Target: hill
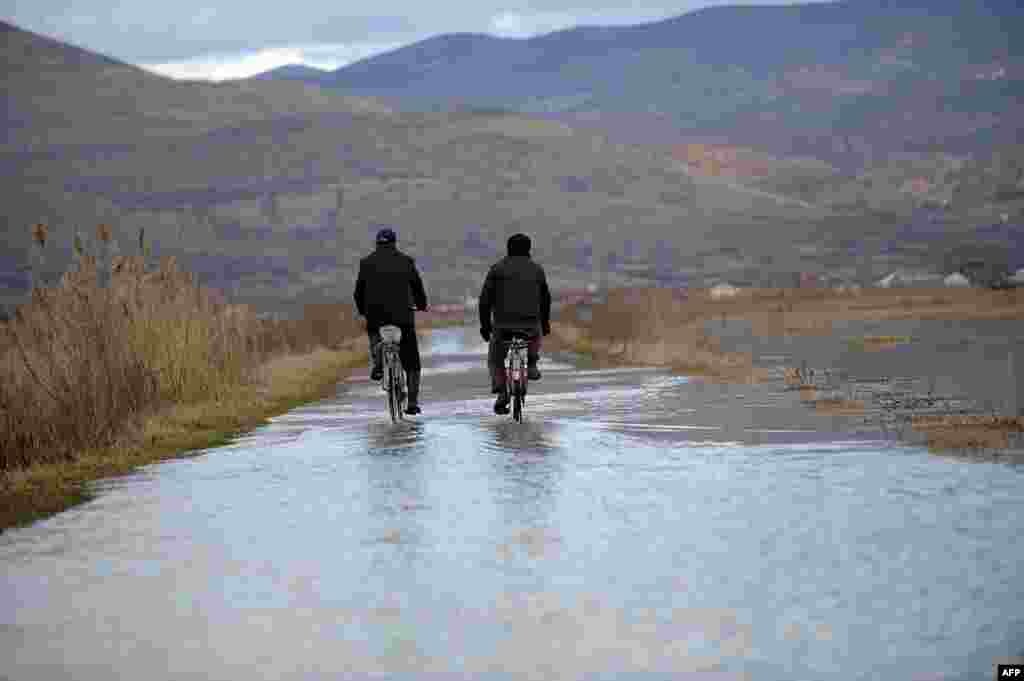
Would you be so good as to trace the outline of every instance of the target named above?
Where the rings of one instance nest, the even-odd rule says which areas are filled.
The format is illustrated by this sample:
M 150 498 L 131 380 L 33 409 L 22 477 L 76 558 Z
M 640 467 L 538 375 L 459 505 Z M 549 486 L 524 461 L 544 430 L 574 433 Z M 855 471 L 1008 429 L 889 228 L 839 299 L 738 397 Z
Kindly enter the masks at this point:
M 252 77 L 252 79 L 263 80 L 296 80 L 316 83 L 318 79 L 329 72 L 301 64 L 288 64 L 257 75 Z
M 0 170 L 12 188 L 2 212 L 5 249 L 0 254 L 0 297 L 11 303 L 24 295 L 30 224 L 45 222 L 54 236 L 48 275 L 53 278 L 68 263 L 74 230 L 91 231 L 97 222 L 110 222 L 123 249 L 129 249 L 141 227 L 153 239 L 156 255 L 173 255 L 208 283 L 265 309 L 292 312 L 305 303 L 350 300 L 357 260 L 371 248 L 370 236 L 383 223 L 397 227 L 402 248 L 417 258 L 434 302 L 455 301 L 476 293 L 489 264 L 503 252 L 505 237 L 519 230 L 529 233 L 555 287 L 577 288 L 594 281 L 610 283 L 707 284 L 725 278 L 738 283 L 791 283 L 794 272 L 808 269 L 852 277 L 866 260 L 851 257 L 845 242 L 855 241 L 865 254 L 877 253 L 901 225 L 895 218 L 782 196 L 768 188 L 704 173 L 667 147 L 622 144 L 611 135 L 529 115 L 497 111 L 397 112 L 378 100 L 340 94 L 302 83 L 255 80 L 214 84 L 175 81 L 30 33 L 7 27 L 4 48 L 8 123 L 0 150 Z M 902 258 L 913 266 L 941 263 L 943 253 L 917 250 L 867 265 L 866 277 Z M 826 163 L 765 157 L 771 171 L 831 173 Z
M 778 154 L 812 156 L 844 167 L 863 168 L 877 155 L 899 151 L 937 151 L 965 153 L 1018 140 L 1024 113 L 1024 51 L 1015 37 L 1024 31 L 1024 7 L 1009 0 L 923 2 L 919 0 L 850 0 L 842 2 L 768 6 L 716 6 L 650 24 L 614 27 L 578 27 L 528 39 L 514 39 L 463 33 L 441 35 L 310 78 L 310 82 L 352 93 L 386 98 L 405 109 L 496 108 L 532 113 L 591 114 L 656 113 L 690 135 L 715 135 L 729 143 L 757 146 Z
M 3 139 L 0 148 L 8 150 L 39 149 L 56 144 L 77 144 L 87 140 L 93 144 L 115 144 L 147 138 L 193 134 L 198 130 L 210 130 L 243 121 L 264 120 L 287 113 L 326 113 L 341 110 L 362 110 L 373 106 L 362 97 L 344 97 L 298 82 L 267 82 L 217 83 L 174 81 L 135 66 L 2 23 L 3 40 L 0 44 L 0 76 L 5 82 Z

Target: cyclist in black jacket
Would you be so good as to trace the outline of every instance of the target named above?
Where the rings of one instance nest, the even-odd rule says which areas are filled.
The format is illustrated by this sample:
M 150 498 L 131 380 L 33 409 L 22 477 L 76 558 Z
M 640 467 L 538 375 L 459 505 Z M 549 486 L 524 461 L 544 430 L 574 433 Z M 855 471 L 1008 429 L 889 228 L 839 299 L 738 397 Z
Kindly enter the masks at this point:
M 418 400 L 420 384 L 421 365 L 414 320 L 413 308 L 422 311 L 427 310 L 427 301 L 423 283 L 413 258 L 399 251 L 396 246 L 397 236 L 391 228 L 383 228 L 376 235 L 376 251 L 360 260 L 358 275 L 354 295 L 355 303 L 359 314 L 365 317 L 373 366 L 371 377 L 375 381 L 383 377 L 380 353 L 380 326 L 395 325 L 401 329 L 401 337 L 399 355 L 406 374 L 408 387 L 407 414 L 417 414 L 421 412 Z
M 542 378 L 538 366 L 541 336 L 550 334 L 550 315 L 551 297 L 543 267 L 530 258 L 531 239 L 523 233 L 509 237 L 507 244 L 507 256 L 490 268 L 480 293 L 478 309 L 481 335 L 485 341 L 489 341 L 488 366 L 491 375 L 492 393 L 499 395 L 493 407 L 496 414 L 508 413 L 509 398 L 505 385 L 504 362 L 505 346 L 510 332 L 517 331 L 530 335 L 528 347 L 528 378 L 533 381 Z

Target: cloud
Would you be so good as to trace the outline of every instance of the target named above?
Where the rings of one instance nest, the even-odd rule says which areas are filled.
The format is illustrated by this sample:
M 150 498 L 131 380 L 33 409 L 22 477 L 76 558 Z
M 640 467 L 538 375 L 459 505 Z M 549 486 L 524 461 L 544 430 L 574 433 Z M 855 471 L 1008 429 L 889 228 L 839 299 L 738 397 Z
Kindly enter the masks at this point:
M 208 80 L 215 81 L 246 78 L 282 66 L 292 64 L 301 64 L 326 70 L 333 70 L 368 56 L 399 48 L 404 43 L 353 43 L 342 44 L 300 45 L 265 49 L 249 53 L 207 56 L 193 59 L 140 65 L 146 69 L 165 76 L 177 79 Z
M 489 31 L 496 36 L 521 38 L 539 35 L 578 26 L 607 26 L 636 24 L 664 19 L 676 13 L 663 9 L 645 10 L 627 8 L 619 10 L 540 11 L 534 12 L 504 12 L 494 16 L 490 22 Z
M 388 0 L 360 7 L 324 0 L 290 0 L 286 3 L 270 3 L 253 12 L 251 3 L 240 0 L 176 0 L 172 3 L 144 3 L 121 0 L 15 0 L 4 21 L 107 55 L 164 72 L 202 74 L 206 77 L 240 73 L 295 56 L 291 50 L 299 49 L 309 58 L 308 46 L 323 44 L 336 47 L 339 55 L 322 58 L 318 65 L 337 66 L 373 53 L 372 47 L 360 50 L 359 45 L 385 43 L 398 47 L 439 34 L 455 32 L 488 32 L 501 37 L 529 37 L 579 25 L 600 26 L 645 23 L 675 16 L 700 7 L 734 3 L 739 0 L 678 0 L 660 7 L 655 4 L 637 8 L 619 0 L 589 0 L 590 7 L 573 6 L 564 0 L 521 0 L 516 4 L 484 0 L 450 0 L 439 5 L 412 0 Z M 742 4 L 785 4 L 788 0 L 742 0 Z
M 170 4 L 127 2 L 120 0 L 31 0 L 14 0 L 21 6 L 3 19 L 26 29 L 133 63 L 165 65 L 198 60 L 221 61 L 220 55 L 234 55 L 268 49 L 286 49 L 296 45 L 331 44 L 371 42 L 409 42 L 432 33 L 436 27 L 413 19 L 415 12 L 405 11 L 401 0 L 361 9 L 341 6 L 321 0 L 292 0 L 252 11 L 251 4 L 236 0 L 177 0 Z
M 285 48 L 272 48 L 245 55 L 234 57 L 205 57 L 187 60 L 154 64 L 142 64 L 143 68 L 165 76 L 177 79 L 211 80 L 215 81 L 248 77 L 284 65 L 302 62 L 302 54 L 300 50 Z

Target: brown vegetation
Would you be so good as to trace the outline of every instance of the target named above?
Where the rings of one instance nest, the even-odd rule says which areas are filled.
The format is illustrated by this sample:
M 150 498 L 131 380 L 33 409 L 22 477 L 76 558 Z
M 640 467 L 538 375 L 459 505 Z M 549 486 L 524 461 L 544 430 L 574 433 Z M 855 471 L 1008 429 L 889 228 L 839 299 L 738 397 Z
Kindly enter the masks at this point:
M 839 415 L 854 415 L 863 413 L 865 406 L 864 402 L 859 400 L 850 400 L 839 398 L 824 398 L 813 401 L 814 406 L 816 410 L 824 413 Z
M 832 322 L 843 320 L 936 319 L 955 320 L 1024 318 L 1024 296 L 1015 290 L 995 291 L 972 289 L 861 289 L 838 291 L 826 288 L 786 289 L 739 289 L 734 296 L 715 299 L 708 290 L 689 290 L 685 296 L 669 289 L 637 288 L 610 290 L 606 302 L 594 306 L 585 319 L 579 307 L 566 307 L 553 325 L 554 342 L 604 361 L 669 365 L 683 372 L 742 382 L 764 378 L 766 373 L 753 367 L 751 356 L 721 351 L 715 339 L 704 330 L 706 322 L 740 318 L 751 322 L 755 332 L 763 335 L 820 334 L 830 332 Z M 883 348 L 909 340 L 902 337 L 869 337 L 861 340 L 865 348 Z M 785 372 L 785 382 L 796 388 L 810 387 L 810 381 L 795 368 Z
M 171 404 L 155 411 L 138 426 L 127 426 L 112 446 L 78 451 L 72 460 L 55 463 L 41 463 L 0 473 L 0 530 L 60 511 L 85 498 L 83 482 L 128 473 L 138 466 L 169 458 L 179 457 L 226 442 L 232 435 L 260 425 L 267 416 L 282 413 L 303 402 L 332 394 L 339 379 L 351 366 L 365 362 L 365 343 L 354 342 L 338 351 L 319 349 L 309 353 L 283 355 L 265 363 L 255 374 L 256 381 L 239 387 L 226 398 L 185 404 Z
M 217 292 L 199 286 L 190 274 L 180 271 L 173 258 L 164 258 L 157 270 L 147 271 L 143 257 L 121 257 L 109 262 L 109 286 L 94 257 L 80 250 L 77 268 L 66 272 L 57 286 L 32 290 L 31 300 L 18 308 L 11 320 L 0 324 L 0 493 L 0 527 L 32 513 L 58 510 L 72 501 L 82 480 L 126 471 L 136 464 L 227 436 L 290 400 L 307 398 L 328 383 L 334 385 L 342 368 L 364 359 L 362 329 L 350 305 L 309 305 L 302 319 L 261 320 L 250 307 L 227 303 Z M 48 233 L 42 224 L 32 227 L 33 239 L 43 248 Z M 268 369 L 289 361 L 296 364 L 290 374 Z M 102 243 L 109 239 L 109 227 L 101 225 L 96 233 Z
M 798 389 L 802 391 L 811 390 L 815 388 L 813 381 L 813 372 L 804 369 L 793 367 L 784 367 L 784 382 L 791 388 Z
M 921 415 L 913 418 L 911 424 L 913 429 L 925 435 L 929 447 L 936 450 L 965 449 L 1004 449 L 1009 447 L 1010 433 L 1024 432 L 1024 417 L 973 415 Z
M 814 403 L 818 400 L 818 390 L 816 387 L 807 385 L 801 385 L 799 388 L 799 394 L 801 402 Z
M 610 291 L 606 303 L 594 307 L 591 319 L 584 322 L 573 308 L 563 311 L 552 330 L 557 339 L 571 347 L 596 357 L 621 362 L 666 365 L 680 372 L 705 377 L 748 383 L 764 378 L 764 373 L 754 368 L 749 355 L 723 352 L 714 338 L 708 336 L 700 326 L 700 317 L 694 314 L 690 302 L 677 299 L 670 290 L 649 288 Z
M 955 416 L 915 416 L 909 423 L 914 430 L 925 434 L 931 449 L 938 450 L 998 450 L 1007 449 L 1010 444 L 1010 432 L 1024 432 L 1024 417 L 969 415 Z
M 331 347 L 354 335 L 355 322 L 342 306 L 308 307 L 305 319 L 280 322 L 260 321 L 250 308 L 223 302 L 214 293 L 195 284 L 191 276 L 178 270 L 173 259 L 165 259 L 158 271 L 146 272 L 141 257 L 123 258 L 115 262 L 111 287 L 99 287 L 94 259 L 85 256 L 77 269 L 66 273 L 58 287 L 34 290 L 31 302 L 20 307 L 11 321 L 4 325 L 0 351 L 0 472 L 36 463 L 69 461 L 78 451 L 111 445 L 128 424 L 164 405 L 222 398 L 252 379 L 252 371 L 271 356 L 287 352 L 305 352 L 317 346 Z
M 925 431 L 928 446 L 934 450 L 986 449 L 1006 449 L 1009 445 L 1008 431 L 999 429 L 995 430 L 983 427 L 966 427 L 957 429 L 945 428 Z
M 911 338 L 904 336 L 888 336 L 867 336 L 851 341 L 851 345 L 867 351 L 877 351 L 902 345 L 911 342 Z
M 920 429 L 933 428 L 947 428 L 980 427 L 1024 432 L 1024 417 L 979 415 L 920 415 L 914 417 L 912 421 L 913 426 Z
M 922 288 L 918 289 L 865 289 L 838 291 L 826 288 L 802 289 L 741 289 L 733 298 L 714 300 L 704 292 L 690 294 L 687 315 L 709 320 L 720 318 L 747 319 L 753 323 L 756 331 L 766 335 L 818 333 L 827 331 L 832 323 L 841 320 L 877 321 L 903 319 L 969 320 L 974 319 L 1024 319 L 1024 297 L 1017 290 L 995 291 L 979 289 Z

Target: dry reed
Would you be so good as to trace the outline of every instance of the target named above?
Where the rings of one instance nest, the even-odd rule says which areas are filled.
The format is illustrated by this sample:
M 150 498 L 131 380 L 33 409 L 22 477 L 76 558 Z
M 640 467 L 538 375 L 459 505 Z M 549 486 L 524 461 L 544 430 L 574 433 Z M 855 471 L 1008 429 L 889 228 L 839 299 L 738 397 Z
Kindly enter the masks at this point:
M 1010 443 L 1010 433 L 1024 432 L 1024 417 L 985 415 L 921 415 L 913 417 L 911 424 L 913 429 L 925 435 L 929 446 L 936 450 L 961 449 L 1006 449 Z
M 111 286 L 102 286 L 94 257 L 83 253 L 76 268 L 65 273 L 57 286 L 32 290 L 31 300 L 18 308 L 12 320 L 0 325 L 0 474 L 37 464 L 73 461 L 78 452 L 110 446 L 148 414 L 169 403 L 184 404 L 227 398 L 238 386 L 251 382 L 256 368 L 273 356 L 336 346 L 360 333 L 357 321 L 349 305 L 310 306 L 303 319 L 278 321 L 260 320 L 250 307 L 226 303 L 218 294 L 198 285 L 191 275 L 178 269 L 174 258 L 163 258 L 157 271 L 146 271 L 143 256 L 117 257 L 111 263 Z M 32 236 L 44 244 L 46 226 L 36 225 Z M 102 225 L 97 232 L 100 242 L 110 238 L 109 227 Z
M 763 378 L 763 373 L 753 368 L 750 355 L 723 352 L 714 338 L 708 336 L 701 327 L 706 296 L 702 291 L 684 300 L 668 289 L 645 288 L 612 290 L 604 303 L 594 306 L 589 320 L 582 320 L 577 310 L 571 308 L 563 311 L 554 330 L 561 341 L 576 349 L 590 353 L 596 357 L 624 362 L 666 365 L 682 373 L 741 382 L 748 382 Z

